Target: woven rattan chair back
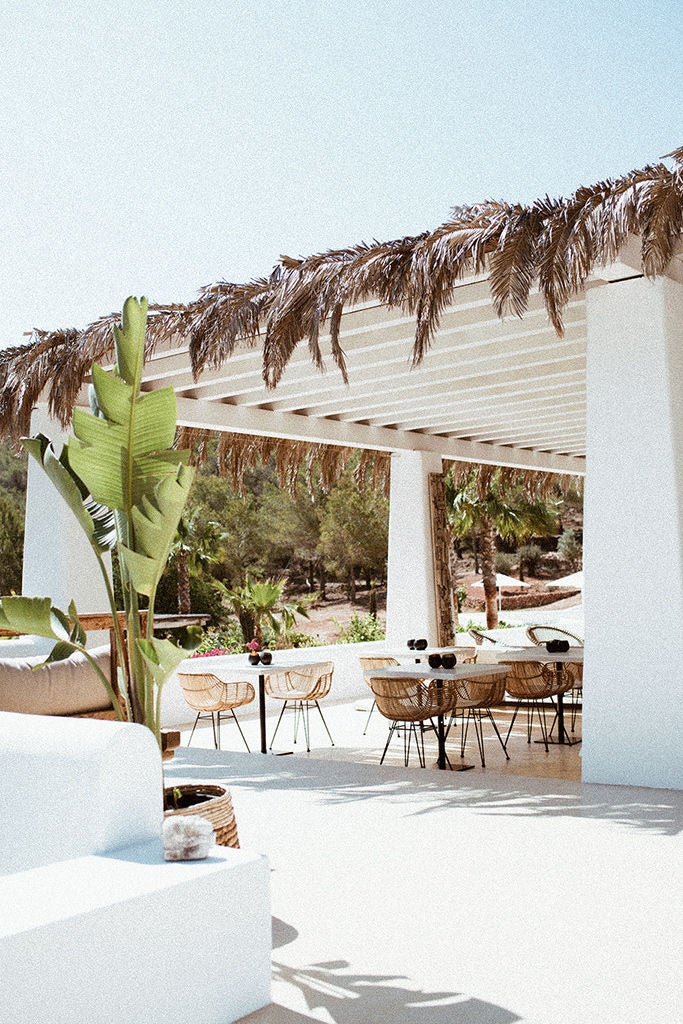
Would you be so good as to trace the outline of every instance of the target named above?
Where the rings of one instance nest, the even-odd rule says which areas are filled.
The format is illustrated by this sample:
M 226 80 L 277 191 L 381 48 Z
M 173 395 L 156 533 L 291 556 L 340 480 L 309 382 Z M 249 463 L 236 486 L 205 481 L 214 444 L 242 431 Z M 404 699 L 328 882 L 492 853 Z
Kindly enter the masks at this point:
M 475 679 L 463 679 L 455 682 L 456 700 L 456 709 L 479 708 L 484 709 L 498 706 L 504 703 L 506 688 L 506 677 L 499 672 L 490 676 L 479 676 Z
M 389 667 L 395 667 L 399 666 L 399 662 L 395 658 L 388 656 L 364 656 L 359 658 L 363 672 Z
M 225 682 L 212 673 L 179 673 L 178 678 L 186 700 L 190 707 L 199 712 L 226 711 L 242 706 L 254 700 L 255 692 L 253 685 L 247 681 Z
M 397 667 L 399 663 L 395 658 L 388 656 L 365 656 L 359 658 L 359 660 L 363 673 L 374 670 L 390 667 Z M 366 735 L 368 726 L 372 715 L 377 705 L 375 700 L 373 700 L 365 725 L 362 736 Z M 366 676 L 365 681 L 369 687 L 369 681 Z
M 559 670 L 553 666 L 529 661 L 504 662 L 508 671 L 506 689 L 509 695 L 519 700 L 540 700 L 565 692 L 573 686 L 573 676 L 564 664 Z
M 315 701 L 321 699 L 329 693 L 331 686 L 334 667 L 333 662 L 311 664 L 304 667 L 270 674 L 265 676 L 265 689 L 267 694 L 273 698 L 282 700 Z
M 272 673 L 265 676 L 265 691 L 267 695 L 283 702 L 281 711 L 270 744 L 271 750 L 284 713 L 288 706 L 294 710 L 294 743 L 297 742 L 298 725 L 300 718 L 303 724 L 307 751 L 310 752 L 310 733 L 309 708 L 313 707 L 317 709 L 331 744 L 335 745 L 318 702 L 330 692 L 334 667 L 334 662 L 316 663 L 295 669 Z
M 526 632 L 529 639 L 536 645 L 541 646 L 551 640 L 557 639 L 568 640 L 571 646 L 575 646 L 584 647 L 584 640 L 570 631 L 555 626 L 537 625 L 526 628 Z
M 476 628 L 470 628 L 468 631 L 470 635 L 478 646 L 489 644 L 495 647 L 496 640 L 487 635 L 482 631 Z
M 506 688 L 506 677 L 499 671 L 489 676 L 485 675 L 470 679 L 456 680 L 452 682 L 452 694 L 455 698 L 455 705 L 449 725 L 449 730 L 456 722 L 458 716 L 462 716 L 462 725 L 460 755 L 464 759 L 469 725 L 473 723 L 479 750 L 482 767 L 486 767 L 483 725 L 485 720 L 489 721 L 503 750 L 506 760 L 509 760 L 506 743 L 502 738 L 491 709 L 504 703 Z
M 368 679 L 380 713 L 386 718 L 393 721 L 423 721 L 453 709 L 455 697 L 450 680 L 445 681 L 442 686 L 437 686 L 435 681 L 426 679 L 415 679 L 411 677 L 389 677 L 373 676 Z
M 215 747 L 220 750 L 221 742 L 221 713 L 229 713 L 235 722 L 248 751 L 249 747 L 234 710 L 251 702 L 255 699 L 255 691 L 253 685 L 247 681 L 225 682 L 214 674 L 206 672 L 194 673 L 185 673 L 179 672 L 178 677 L 186 702 L 198 713 L 188 741 L 189 747 L 201 716 L 211 717 Z

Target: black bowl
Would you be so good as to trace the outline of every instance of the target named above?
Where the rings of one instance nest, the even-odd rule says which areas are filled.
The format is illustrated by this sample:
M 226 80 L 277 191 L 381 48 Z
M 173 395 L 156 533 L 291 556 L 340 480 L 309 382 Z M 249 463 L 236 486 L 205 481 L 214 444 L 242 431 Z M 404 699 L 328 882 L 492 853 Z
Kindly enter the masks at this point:
M 428 645 L 427 639 L 416 639 L 414 645 L 414 649 L 419 650 L 425 650 Z
M 442 663 L 442 659 L 440 654 L 436 653 L 431 653 L 428 657 L 428 662 L 431 667 L 437 669 L 441 667 Z
M 261 663 L 265 665 L 270 665 L 272 662 L 272 653 L 269 651 L 263 651 L 260 656 Z
M 413 650 L 415 647 L 415 639 L 410 639 L 407 641 L 407 645 L 408 649 Z
M 258 653 L 250 653 L 248 656 L 249 663 L 252 665 L 259 665 L 260 657 Z
M 457 662 L 456 655 L 452 653 L 446 653 L 441 656 L 441 663 L 443 668 L 449 670 L 454 668 Z

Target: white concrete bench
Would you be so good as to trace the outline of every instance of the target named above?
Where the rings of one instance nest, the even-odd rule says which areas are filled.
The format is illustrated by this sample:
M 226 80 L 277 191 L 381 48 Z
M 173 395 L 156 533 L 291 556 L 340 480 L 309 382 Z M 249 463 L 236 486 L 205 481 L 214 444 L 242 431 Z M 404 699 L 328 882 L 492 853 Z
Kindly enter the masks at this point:
M 161 844 L 162 794 L 161 758 L 151 732 L 140 726 L 102 721 L 0 713 L 0 956 L 4 980 L 0 990 L 0 1020 L 66 1022 L 104 1020 L 113 1024 L 145 1024 L 156 1020 L 171 1024 L 228 1024 L 270 1002 L 271 928 L 268 863 L 261 855 L 215 846 L 207 861 L 165 863 Z

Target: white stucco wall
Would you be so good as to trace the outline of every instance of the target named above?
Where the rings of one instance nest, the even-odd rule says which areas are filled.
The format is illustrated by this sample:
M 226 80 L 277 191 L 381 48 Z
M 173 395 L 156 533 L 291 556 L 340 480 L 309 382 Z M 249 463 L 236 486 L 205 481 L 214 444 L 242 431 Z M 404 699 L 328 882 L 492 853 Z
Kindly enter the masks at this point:
M 442 473 L 442 460 L 438 454 L 404 451 L 392 454 L 390 477 L 390 494 L 387 601 L 387 638 L 391 643 L 402 644 L 411 637 L 426 637 L 432 646 L 437 642 L 436 598 L 433 565 L 428 477 L 430 473 Z
M 108 611 L 109 607 L 104 583 L 94 554 L 74 516 L 49 479 L 33 459 L 29 458 L 28 471 L 22 592 L 26 596 L 50 596 L 57 606 L 66 611 L 71 600 L 75 599 L 79 612 Z M 53 441 L 58 455 L 66 437 L 41 407 L 32 414 L 31 434 L 43 433 Z M 102 641 L 106 634 L 98 635 L 98 639 L 90 638 L 93 645 Z
M 584 529 L 584 602 L 586 635 L 582 758 L 584 781 L 680 788 L 683 784 L 683 760 L 680 754 L 683 702 L 683 287 L 668 279 L 648 280 L 634 279 L 592 289 L 587 294 L 588 355 L 587 376 L 587 468 Z

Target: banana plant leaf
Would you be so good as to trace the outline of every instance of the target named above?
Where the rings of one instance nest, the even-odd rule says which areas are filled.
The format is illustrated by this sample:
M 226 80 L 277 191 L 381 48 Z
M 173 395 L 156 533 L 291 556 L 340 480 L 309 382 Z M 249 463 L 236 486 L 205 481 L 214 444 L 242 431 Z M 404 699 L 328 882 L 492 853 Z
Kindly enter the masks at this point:
M 66 614 L 53 606 L 50 597 L 36 597 L 8 596 L 0 599 L 0 629 L 10 630 L 22 634 L 35 635 L 61 641 L 70 641 L 69 619 Z

